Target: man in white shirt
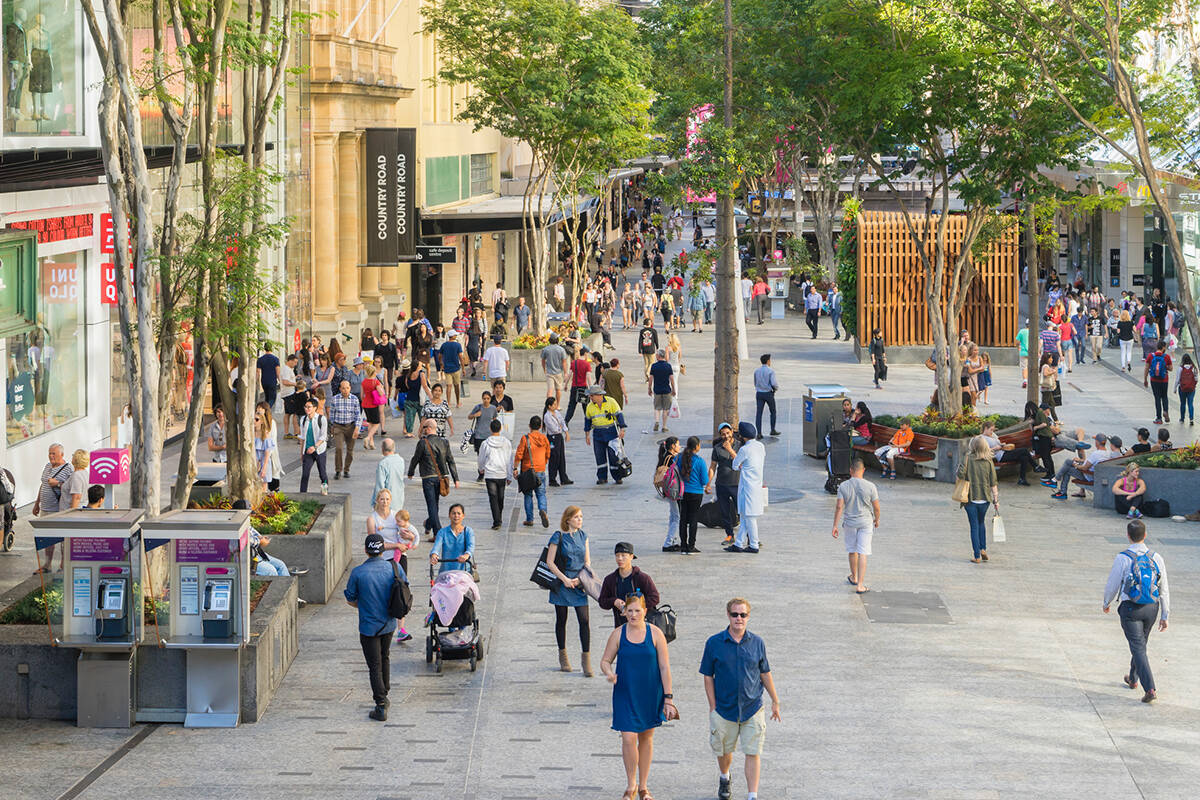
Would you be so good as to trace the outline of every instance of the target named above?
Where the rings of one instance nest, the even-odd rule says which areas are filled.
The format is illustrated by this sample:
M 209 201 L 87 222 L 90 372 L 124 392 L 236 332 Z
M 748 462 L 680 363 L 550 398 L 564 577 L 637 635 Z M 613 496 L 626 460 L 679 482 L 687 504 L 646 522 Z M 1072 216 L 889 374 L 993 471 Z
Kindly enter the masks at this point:
M 839 523 L 841 523 L 850 571 L 847 581 L 856 586 L 856 593 L 863 594 L 870 590 L 864 584 L 867 557 L 871 554 L 871 544 L 874 531 L 878 526 L 881 513 L 880 503 L 876 487 L 864 478 L 864 465 L 861 459 L 854 459 L 851 464 L 851 478 L 841 483 L 838 489 L 832 532 L 833 538 L 839 538 Z
M 748 277 L 743 275 L 740 283 L 743 305 L 743 312 L 745 316 L 745 321 L 749 321 L 750 300 L 754 282 Z
M 299 431 L 299 419 L 304 410 L 293 407 L 297 384 L 295 369 L 298 362 L 298 356 L 293 352 L 287 356 L 280 370 L 280 382 L 281 388 L 280 395 L 282 399 L 284 413 L 285 439 L 292 439 L 297 438 Z M 295 433 L 292 433 L 293 423 L 295 427 Z
M 502 339 L 498 336 L 494 336 L 492 345 L 484 352 L 482 359 L 485 365 L 485 376 L 490 380 L 507 378 L 510 359 L 508 352 L 501 345 Z
M 1136 689 L 1140 680 L 1145 691 L 1141 702 L 1150 703 L 1157 699 L 1156 690 L 1147 655 L 1148 638 L 1158 618 L 1160 631 L 1167 630 L 1169 611 L 1169 590 L 1164 561 L 1160 555 L 1150 551 L 1144 542 L 1146 535 L 1145 524 L 1140 520 L 1132 520 L 1127 525 L 1127 535 L 1131 546 L 1115 557 L 1105 588 L 1103 608 L 1104 613 L 1109 613 L 1112 602 L 1119 597 L 1118 615 L 1131 653 L 1130 671 L 1122 680 L 1131 689 Z

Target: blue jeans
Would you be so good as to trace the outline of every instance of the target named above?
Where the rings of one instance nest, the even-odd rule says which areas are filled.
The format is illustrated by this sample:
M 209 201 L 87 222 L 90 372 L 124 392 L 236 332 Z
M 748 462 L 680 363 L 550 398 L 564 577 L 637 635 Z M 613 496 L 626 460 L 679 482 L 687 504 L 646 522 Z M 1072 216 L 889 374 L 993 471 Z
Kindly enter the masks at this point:
M 704 317 L 705 324 L 711 324 L 713 319 L 713 315 L 715 308 L 715 302 L 710 302 L 705 304 Z
M 986 550 L 986 516 L 990 503 L 983 503 L 967 502 L 965 507 L 970 527 L 971 542 L 975 559 L 980 557 L 981 551 Z
M 544 512 L 547 510 L 546 485 L 547 487 L 548 476 L 546 471 L 534 472 L 540 480 L 539 485 L 532 491 L 524 494 L 524 508 L 526 521 L 533 521 L 533 501 L 536 494 L 538 510 Z
M 1084 344 L 1082 336 L 1072 337 L 1071 342 L 1073 346 L 1074 350 L 1075 363 L 1080 364 L 1084 364 Z
M 679 544 L 679 526 L 680 512 L 678 502 L 667 497 L 663 497 L 669 506 L 669 510 L 667 526 L 667 534 L 664 540 L 663 546 L 670 546 L 673 544 Z
M 606 481 L 608 477 L 608 472 L 610 468 L 615 470 L 618 466 L 618 460 L 616 455 L 608 445 L 612 441 L 618 438 L 617 428 L 613 426 L 608 428 L 596 428 L 591 431 L 597 470 L 596 471 L 598 481 Z
M 256 568 L 256 575 L 272 577 L 275 576 L 288 576 L 290 574 L 286 565 L 282 560 L 266 555 L 264 559 L 260 560 Z
M 829 316 L 834 330 L 835 336 L 840 337 L 841 334 L 840 329 L 840 321 L 841 309 L 835 311 L 831 311 Z
M 439 506 L 440 500 L 439 487 L 440 479 L 436 476 L 422 478 L 422 489 L 427 509 L 427 517 L 424 524 L 424 530 L 427 534 L 431 532 L 435 533 L 441 529 L 439 514 Z
M 1180 403 L 1180 412 L 1179 417 L 1181 422 L 1186 416 L 1189 420 L 1194 419 L 1194 402 L 1195 389 L 1186 392 L 1182 390 L 1179 391 Z

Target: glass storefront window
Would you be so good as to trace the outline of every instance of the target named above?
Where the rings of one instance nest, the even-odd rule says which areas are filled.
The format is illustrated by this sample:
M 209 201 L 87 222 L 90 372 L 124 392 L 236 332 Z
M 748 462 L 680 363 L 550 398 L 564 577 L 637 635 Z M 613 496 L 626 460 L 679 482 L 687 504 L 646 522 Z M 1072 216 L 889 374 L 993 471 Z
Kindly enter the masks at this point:
M 83 135 L 82 93 L 83 89 L 82 60 L 84 32 L 80 23 L 80 12 L 74 4 L 47 0 L 2 0 L 3 42 L 3 99 L 6 134 L 20 136 Z
M 39 258 L 39 285 L 37 301 L 37 326 L 28 332 L 7 338 L 6 407 L 7 443 L 12 445 L 54 429 L 86 415 L 87 357 L 84 297 L 86 254 L 78 253 Z

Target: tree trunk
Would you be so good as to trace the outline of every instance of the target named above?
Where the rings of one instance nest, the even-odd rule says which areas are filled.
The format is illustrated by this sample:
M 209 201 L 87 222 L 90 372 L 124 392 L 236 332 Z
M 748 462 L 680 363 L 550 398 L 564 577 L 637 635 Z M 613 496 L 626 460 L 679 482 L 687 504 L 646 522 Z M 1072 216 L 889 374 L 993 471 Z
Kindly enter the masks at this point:
M 1036 403 L 1040 400 L 1040 370 L 1037 365 L 1040 360 L 1040 294 L 1038 252 L 1036 233 L 1036 218 L 1033 199 L 1027 200 L 1025 242 L 1028 277 L 1027 287 L 1028 293 L 1027 354 L 1027 385 L 1026 400 Z
M 723 187 L 719 195 L 718 239 L 721 245 L 721 256 L 718 262 L 716 324 L 717 331 L 714 376 L 713 431 L 722 422 L 727 422 L 736 428 L 739 420 L 738 406 L 739 346 L 744 347 L 738 327 L 742 315 L 739 310 L 740 288 L 737 281 L 735 267 L 737 256 L 736 225 L 733 206 L 732 187 Z M 724 121 L 727 128 L 732 128 L 733 95 L 732 90 L 732 0 L 724 0 L 724 12 L 725 50 Z

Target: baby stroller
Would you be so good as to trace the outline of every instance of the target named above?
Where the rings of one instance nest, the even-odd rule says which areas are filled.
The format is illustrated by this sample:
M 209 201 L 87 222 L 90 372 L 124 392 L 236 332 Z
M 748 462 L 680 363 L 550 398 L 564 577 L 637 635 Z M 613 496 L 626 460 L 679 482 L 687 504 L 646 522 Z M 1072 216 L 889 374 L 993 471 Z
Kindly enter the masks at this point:
M 836 494 L 841 483 L 850 478 L 850 468 L 852 453 L 851 433 L 847 430 L 831 430 L 827 436 L 827 442 L 828 448 L 826 456 L 827 472 L 827 478 L 824 488 L 827 493 Z
M 3 510 L 3 529 L 0 545 L 3 551 L 7 552 L 11 550 L 15 539 L 14 525 L 17 518 L 15 506 L 15 481 L 10 471 L 6 469 L 0 469 L 0 504 Z
M 471 672 L 476 671 L 477 662 L 483 659 L 483 639 L 480 634 L 478 620 L 474 603 L 470 597 L 464 597 L 454 618 L 448 626 L 442 626 L 433 604 L 432 589 L 438 575 L 438 565 L 430 564 L 430 610 L 427 620 L 429 629 L 426 641 L 426 662 L 434 664 L 436 673 L 442 674 L 443 659 L 450 660 L 468 659 Z M 473 568 L 475 562 L 468 562 Z

